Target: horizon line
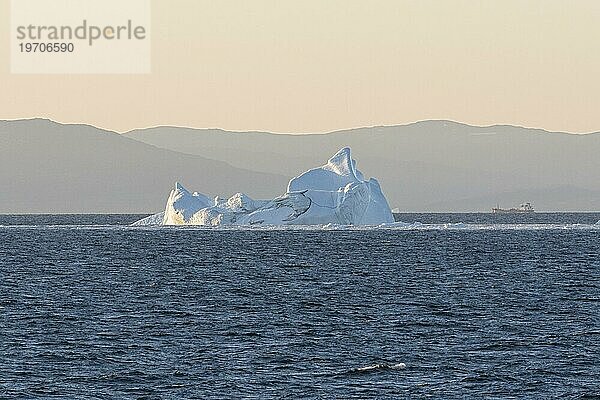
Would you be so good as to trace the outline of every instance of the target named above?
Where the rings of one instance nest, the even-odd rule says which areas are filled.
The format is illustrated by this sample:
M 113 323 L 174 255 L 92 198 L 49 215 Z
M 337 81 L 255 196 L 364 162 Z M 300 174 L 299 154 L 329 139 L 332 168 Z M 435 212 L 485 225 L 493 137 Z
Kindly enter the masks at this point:
M 39 117 L 9 118 L 1 118 L 0 122 L 11 122 L 24 121 L 43 120 L 62 125 L 78 125 L 91 127 L 121 135 L 125 135 L 131 132 L 161 128 L 169 128 L 199 130 L 217 130 L 232 133 L 260 133 L 274 135 L 325 135 L 363 129 L 382 128 L 405 127 L 424 123 L 433 122 L 449 123 L 476 128 L 508 127 L 540 131 L 549 133 L 575 135 L 582 136 L 589 135 L 600 134 L 600 130 L 588 132 L 574 132 L 550 130 L 540 127 L 536 127 L 507 123 L 497 123 L 486 125 L 472 124 L 449 119 L 426 119 L 403 123 L 359 126 L 326 131 L 310 132 L 279 132 L 264 130 L 249 129 L 247 130 L 227 129 L 218 127 L 197 127 L 181 125 L 170 125 L 166 124 L 152 125 L 122 131 L 98 126 L 85 122 L 65 122 L 46 117 Z

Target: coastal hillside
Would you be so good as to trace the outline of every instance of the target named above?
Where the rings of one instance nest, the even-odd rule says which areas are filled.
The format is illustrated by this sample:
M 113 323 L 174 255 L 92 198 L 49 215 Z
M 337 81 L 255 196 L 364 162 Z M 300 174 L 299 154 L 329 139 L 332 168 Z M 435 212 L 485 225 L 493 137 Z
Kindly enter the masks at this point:
M 262 132 L 232 132 L 215 129 L 196 129 L 169 127 L 158 127 L 127 132 L 124 136 L 166 149 L 222 160 L 235 166 L 265 172 L 275 171 L 291 177 L 309 166 L 316 165 L 329 154 L 344 146 L 351 147 L 361 169 L 368 175 L 378 178 L 392 207 L 405 211 L 487 211 L 497 204 L 508 207 L 530 200 L 538 211 L 587 211 L 600 210 L 600 156 L 600 133 L 580 135 L 503 125 L 480 127 L 448 121 L 426 121 L 406 125 L 362 128 L 312 135 L 274 134 Z
M 61 124 L 45 119 L 0 121 L 0 181 L 6 189 L 0 193 L 0 213 L 43 212 L 156 212 L 163 208 L 167 196 L 175 181 L 210 196 L 228 196 L 242 191 L 256 198 L 272 198 L 280 194 L 290 178 L 321 163 L 342 147 L 351 147 L 360 169 L 369 177 L 376 176 L 391 206 L 403 212 L 485 212 L 497 204 L 506 208 L 527 201 L 532 202 L 537 211 L 600 211 L 600 156 L 600 133 L 579 135 L 508 126 L 477 127 L 448 121 L 428 121 L 398 126 L 361 128 L 324 134 L 302 135 L 163 127 L 144 129 L 121 134 L 81 124 Z
M 181 181 L 194 190 L 201 190 L 214 195 L 231 195 L 240 190 L 257 197 L 273 197 L 287 184 L 288 178 L 276 173 L 255 172 L 232 166 L 222 161 L 208 159 L 200 156 L 179 153 L 140 142 L 112 132 L 85 125 L 65 125 L 41 119 L 14 121 L 0 121 L 0 186 L 0 213 L 150 213 L 163 209 L 169 193 L 176 181 Z

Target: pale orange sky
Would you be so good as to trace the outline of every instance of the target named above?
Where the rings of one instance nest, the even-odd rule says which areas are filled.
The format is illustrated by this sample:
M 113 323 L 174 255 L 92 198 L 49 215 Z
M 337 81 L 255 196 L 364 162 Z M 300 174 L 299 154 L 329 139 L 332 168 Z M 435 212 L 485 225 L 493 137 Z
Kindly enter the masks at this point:
M 11 75 L 8 48 L 9 26 L 9 0 L 0 0 L 0 55 L 0 120 L 40 116 L 64 122 L 82 122 L 119 131 L 157 125 L 171 125 L 282 132 L 320 132 L 360 126 L 401 124 L 426 119 L 447 119 L 482 125 L 505 123 L 572 132 L 600 131 L 600 1 L 514 0 L 485 1 L 319 0 L 290 1 L 286 0 L 154 0 L 152 8 L 152 73 L 147 75 Z

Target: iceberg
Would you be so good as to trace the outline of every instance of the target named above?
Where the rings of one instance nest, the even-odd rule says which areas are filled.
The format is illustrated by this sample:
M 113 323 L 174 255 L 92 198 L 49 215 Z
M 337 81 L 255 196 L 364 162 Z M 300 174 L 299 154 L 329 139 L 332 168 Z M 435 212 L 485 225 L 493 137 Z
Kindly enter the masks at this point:
M 161 212 L 147 217 L 137 221 L 132 224 L 132 226 L 140 226 L 157 225 L 161 225 L 163 224 L 165 212 Z
M 327 161 L 325 165 L 311 169 L 290 180 L 285 194 L 270 200 L 255 200 L 242 193 L 237 193 L 226 200 L 216 196 L 212 201 L 208 196 L 196 192 L 192 193 L 185 189 L 180 183 L 176 183 L 168 198 L 164 212 L 147 217 L 133 225 L 192 225 L 207 226 L 254 225 L 375 225 L 395 222 L 392 213 L 378 181 L 374 178 L 366 180 L 363 175 L 356 167 L 356 161 L 351 158 L 350 148 L 343 148 Z

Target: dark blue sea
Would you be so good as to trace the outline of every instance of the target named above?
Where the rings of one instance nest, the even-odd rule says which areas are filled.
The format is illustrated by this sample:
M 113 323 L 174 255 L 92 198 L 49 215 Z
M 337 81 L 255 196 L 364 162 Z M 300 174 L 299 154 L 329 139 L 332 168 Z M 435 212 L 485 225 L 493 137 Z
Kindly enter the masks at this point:
M 355 229 L 328 226 L 321 229 L 207 229 L 127 226 L 143 215 L 42 215 L 0 216 L 0 399 L 235 399 L 239 398 L 340 399 L 496 398 L 600 399 L 600 223 L 600 213 L 513 215 L 469 214 L 400 214 L 396 218 L 405 223 L 387 228 Z

